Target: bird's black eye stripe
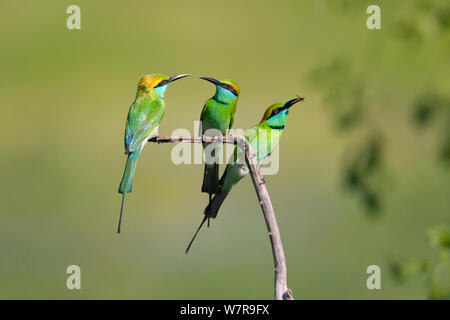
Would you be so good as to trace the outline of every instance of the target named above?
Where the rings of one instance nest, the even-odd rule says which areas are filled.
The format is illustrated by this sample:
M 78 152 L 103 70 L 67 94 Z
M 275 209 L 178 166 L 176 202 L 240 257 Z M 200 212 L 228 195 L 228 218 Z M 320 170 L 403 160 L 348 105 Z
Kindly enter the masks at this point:
M 165 85 L 168 81 L 167 80 L 163 80 L 159 82 L 157 86 L 155 86 L 155 88 Z
M 228 84 L 224 84 L 221 86 L 235 95 L 237 97 L 238 95 L 236 91 L 233 86 L 232 86 Z

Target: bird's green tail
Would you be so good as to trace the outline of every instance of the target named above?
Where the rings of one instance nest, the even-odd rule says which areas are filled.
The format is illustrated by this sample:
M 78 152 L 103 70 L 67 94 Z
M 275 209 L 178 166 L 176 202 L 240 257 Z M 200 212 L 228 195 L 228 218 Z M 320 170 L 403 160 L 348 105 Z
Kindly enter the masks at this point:
M 126 193 L 127 192 L 123 192 L 122 194 L 122 198 L 120 214 L 118 225 L 118 228 L 117 233 L 120 234 L 121 226 L 122 217 L 123 209 Z
M 223 202 L 227 196 L 229 192 L 229 190 L 222 190 L 214 196 L 208 205 L 205 209 L 204 213 L 206 218 L 216 218 L 216 217 L 221 206 Z
M 198 233 L 207 219 L 209 224 L 210 218 L 216 218 L 219 210 L 223 202 L 234 185 L 244 177 L 245 177 L 246 173 L 242 171 L 242 166 L 228 165 L 219 183 L 218 193 L 214 195 L 207 206 L 204 211 L 204 217 L 200 225 L 195 233 L 186 250 L 186 254 L 188 253 L 191 246 Z
M 189 243 L 185 251 L 185 252 L 187 255 L 189 251 L 193 242 L 201 228 L 207 219 L 208 218 L 205 214 L 205 216 L 202 221 L 200 225 L 195 233 L 193 237 Z
M 205 166 L 204 173 L 204 177 L 202 187 L 202 192 L 208 193 L 211 194 L 216 194 L 219 190 L 219 165 L 216 163 L 212 164 L 206 164 Z
M 210 201 L 207 207 L 205 208 L 204 213 L 208 220 L 211 218 L 216 218 L 219 210 L 223 202 L 235 184 L 241 180 L 247 173 L 242 172 L 242 167 L 234 165 L 227 165 L 227 166 L 221 179 L 219 182 L 219 190 Z
M 215 194 L 219 192 L 219 164 L 215 163 L 211 165 L 206 164 L 205 166 L 204 173 L 204 177 L 202 187 L 202 192 L 210 193 L 209 194 L 209 203 L 211 203 L 211 199 L 213 194 Z M 208 222 L 207 226 L 209 227 L 210 223 L 210 220 L 208 216 Z
M 229 191 L 221 191 L 221 192 L 217 194 L 211 199 L 210 198 L 210 202 L 208 205 L 205 209 L 204 214 L 205 215 L 201 223 L 190 242 L 189 243 L 185 251 L 186 255 L 188 253 L 195 238 L 202 227 L 206 220 L 208 220 L 208 227 L 209 225 L 209 219 L 211 218 L 215 218 L 220 207 L 227 195 L 228 195 Z
M 132 192 L 132 183 L 135 170 L 138 156 L 140 152 L 134 152 L 128 154 L 125 170 L 118 190 L 119 193 L 122 193 L 122 200 L 119 220 L 118 227 L 118 233 L 120 233 L 123 210 L 125 198 L 126 194 Z

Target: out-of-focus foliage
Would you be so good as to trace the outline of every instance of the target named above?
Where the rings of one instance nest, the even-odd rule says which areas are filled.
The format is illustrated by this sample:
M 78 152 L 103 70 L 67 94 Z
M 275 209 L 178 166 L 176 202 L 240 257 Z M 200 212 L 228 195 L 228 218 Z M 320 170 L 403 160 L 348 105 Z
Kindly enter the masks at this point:
M 420 42 L 435 39 L 435 38 L 443 35 L 450 27 L 450 2 L 446 0 L 435 0 L 431 1 L 425 0 L 421 0 L 417 1 L 410 1 L 410 6 L 404 10 L 403 14 L 398 21 L 395 30 L 398 30 L 399 38 L 408 41 Z
M 440 254 L 436 261 L 426 260 L 417 262 L 415 261 L 408 261 L 410 262 L 401 261 L 397 258 L 391 260 L 391 272 L 394 278 L 400 283 L 404 283 L 412 278 L 412 277 L 421 273 L 425 274 L 428 288 L 428 297 L 431 299 L 450 299 L 450 229 L 449 225 L 438 225 L 427 230 L 426 233 L 430 245 L 440 250 Z
M 319 87 L 324 88 L 324 98 L 328 109 L 337 123 L 339 129 L 343 130 L 350 129 L 356 125 L 362 120 L 363 116 L 365 102 L 364 99 L 364 82 L 362 77 L 352 72 L 352 66 L 347 58 L 341 56 L 333 59 L 330 63 L 319 66 L 312 71 L 309 75 L 310 80 Z
M 377 178 L 377 175 L 381 169 L 381 164 L 383 152 L 383 141 L 381 137 L 376 135 L 372 135 L 365 140 L 362 146 L 350 150 L 350 155 L 345 162 L 346 167 L 344 169 L 344 182 L 346 187 L 360 196 L 362 202 L 370 213 L 378 212 L 381 206 L 380 200 L 381 188 L 382 186 Z
M 347 132 L 358 129 L 366 132 L 366 142 L 356 146 L 357 150 L 352 152 L 353 157 L 344 156 L 344 182 L 347 187 L 360 197 L 368 213 L 379 212 L 382 197 L 376 186 L 369 182 L 378 174 L 379 165 L 384 162 L 382 150 L 386 141 L 384 133 L 378 126 L 374 125 L 377 114 L 369 111 L 375 106 L 379 106 L 382 102 L 386 108 L 386 101 L 381 102 L 381 97 L 368 97 L 366 93 L 370 87 L 370 78 L 365 74 L 356 71 L 352 58 L 337 54 L 331 61 L 315 66 L 309 74 L 308 78 L 312 83 L 323 91 L 324 102 L 338 128 L 343 132 Z M 431 41 L 443 40 L 436 43 L 445 48 L 450 45 L 450 1 L 434 1 L 418 0 L 409 2 L 409 7 L 397 13 L 390 12 L 391 16 L 395 22 L 388 28 L 396 31 L 389 34 L 398 43 L 408 44 L 414 41 L 415 50 L 419 50 Z M 412 95 L 417 95 L 411 109 L 413 122 L 420 128 L 431 127 L 438 131 L 439 149 L 439 158 L 443 163 L 450 164 L 450 99 L 431 91 L 417 94 L 412 91 Z M 362 8 L 359 2 L 342 0 L 343 1 L 326 1 L 324 6 L 342 13 L 349 13 Z M 372 64 L 375 54 L 366 56 L 365 64 Z M 372 156 L 376 161 L 371 162 Z M 383 17 L 386 12 L 382 10 Z M 444 123 L 439 120 L 444 119 Z
M 439 96 L 434 94 L 428 93 L 424 95 L 419 97 L 418 97 L 416 102 L 414 106 L 413 115 L 415 123 L 420 127 L 424 127 L 429 125 L 434 120 L 436 120 L 437 114 L 441 108 L 445 107 L 446 101 Z
M 440 225 L 442 226 L 438 226 L 428 229 L 427 232 L 427 236 L 429 241 L 431 245 L 435 247 L 439 247 L 445 249 L 450 249 L 450 227 L 447 225 Z
M 450 165 L 450 99 L 434 94 L 427 93 L 417 99 L 413 109 L 413 118 L 415 122 L 420 129 L 431 127 L 437 128 L 439 144 L 439 159 L 445 164 Z
M 370 119 L 367 113 L 370 103 L 365 96 L 365 85 L 364 77 L 353 70 L 350 60 L 344 57 L 336 57 L 329 63 L 314 69 L 309 75 L 309 79 L 317 86 L 323 89 L 326 106 L 338 128 L 342 132 L 348 132 L 361 126 L 367 137 L 363 142 L 356 145 L 350 145 L 347 149 L 344 162 L 344 185 L 351 191 L 359 196 L 363 205 L 372 216 L 380 212 L 382 187 L 377 176 L 380 170 L 383 159 L 384 141 L 382 133 L 369 123 Z
M 440 261 L 431 272 L 429 286 L 429 299 L 450 299 L 450 257 L 448 252 L 442 252 Z
M 388 148 L 391 137 L 385 130 L 386 125 L 378 121 L 379 112 L 385 108 L 394 108 L 403 102 L 393 98 L 395 94 L 388 98 L 373 93 L 374 78 L 378 74 L 359 71 L 361 65 L 374 65 L 379 69 L 385 68 L 387 54 L 382 47 L 368 41 L 363 49 L 369 49 L 369 53 L 356 58 L 339 53 L 312 67 L 308 79 L 323 92 L 323 102 L 339 132 L 348 136 L 357 133 L 367 137 L 360 143 L 350 142 L 344 152 L 343 159 L 343 184 L 359 199 L 369 216 L 382 211 L 385 196 L 386 172 L 392 173 L 393 180 L 398 179 L 387 160 L 392 149 Z M 424 131 L 433 132 L 439 160 L 441 164 L 450 165 L 450 100 L 448 88 L 444 90 L 438 76 L 441 67 L 447 63 L 448 55 L 440 55 L 435 52 L 450 52 L 450 1 L 444 0 L 433 1 L 415 0 L 395 11 L 387 11 L 383 3 L 378 3 L 381 7 L 382 29 L 371 33 L 371 41 L 376 41 L 376 35 L 388 39 L 404 52 L 400 56 L 405 61 L 404 70 L 412 70 L 422 68 L 426 65 L 430 68 L 423 77 L 430 82 L 411 92 L 402 98 L 407 105 L 409 117 L 409 126 Z M 402 284 L 416 274 L 425 274 L 428 282 L 428 296 L 433 299 L 443 299 L 450 298 L 450 264 L 448 256 L 450 237 L 448 225 L 428 229 L 427 234 L 430 243 L 441 251 L 439 261 L 404 262 L 397 258 L 390 264 L 393 277 Z M 327 8 L 343 14 L 350 14 L 364 7 L 359 1 L 325 1 Z M 429 54 L 426 60 L 407 60 L 416 53 L 428 50 Z M 427 61 L 436 62 L 436 67 L 431 68 Z M 445 175 L 445 168 L 440 167 Z M 429 49 L 434 46 L 436 51 Z
M 396 280 L 400 283 L 404 283 L 408 280 L 413 276 L 418 274 L 419 272 L 423 272 L 427 270 L 428 266 L 426 261 L 416 262 L 406 262 L 402 261 L 395 257 L 391 263 L 390 268 L 393 275 Z

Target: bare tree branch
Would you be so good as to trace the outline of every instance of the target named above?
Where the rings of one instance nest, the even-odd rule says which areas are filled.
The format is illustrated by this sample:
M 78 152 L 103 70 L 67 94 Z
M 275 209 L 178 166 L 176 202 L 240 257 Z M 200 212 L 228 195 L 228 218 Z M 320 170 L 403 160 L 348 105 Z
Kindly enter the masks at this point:
M 275 277 L 274 286 L 275 290 L 274 297 L 275 300 L 293 300 L 292 290 L 287 287 L 287 271 L 283 247 L 279 230 L 274 211 L 267 188 L 266 189 L 265 180 L 261 173 L 259 164 L 257 163 L 255 154 L 252 150 L 250 145 L 244 137 L 240 136 L 203 136 L 195 137 L 159 136 L 149 140 L 150 142 L 163 143 L 196 143 L 222 141 L 224 143 L 236 144 L 245 151 L 245 158 L 258 198 L 266 223 L 271 244 L 274 261 Z

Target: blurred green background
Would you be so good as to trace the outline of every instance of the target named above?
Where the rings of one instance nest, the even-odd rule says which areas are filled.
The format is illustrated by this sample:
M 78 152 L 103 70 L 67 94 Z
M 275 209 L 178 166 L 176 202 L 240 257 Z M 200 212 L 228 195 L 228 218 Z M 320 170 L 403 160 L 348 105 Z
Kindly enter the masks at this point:
M 390 271 L 391 259 L 425 260 L 436 265 L 441 257 L 428 243 L 424 232 L 429 227 L 449 222 L 450 190 L 448 166 L 438 156 L 448 129 L 449 109 L 442 108 L 425 131 L 417 127 L 411 119 L 417 99 L 426 94 L 436 95 L 448 103 L 450 34 L 446 1 L 395 1 L 375 1 L 381 8 L 381 30 L 366 29 L 367 7 L 374 1 L 125 1 L 5 1 L 0 1 L 0 31 L 2 47 L 0 54 L 1 149 L 0 298 L 5 299 L 113 299 L 271 299 L 273 295 L 273 261 L 266 228 L 250 178 L 243 180 L 232 192 L 212 226 L 202 231 L 188 256 L 183 251 L 201 218 L 208 196 L 200 193 L 203 165 L 174 165 L 170 158 L 172 145 L 147 144 L 139 162 L 132 192 L 127 199 L 122 235 L 115 234 L 121 199 L 116 190 L 124 168 L 123 137 L 126 116 L 140 77 L 146 73 L 194 74 L 173 84 L 166 93 L 167 110 L 159 131 L 166 136 L 179 127 L 193 131 L 193 120 L 198 120 L 204 101 L 212 95 L 214 87 L 197 76 L 208 76 L 236 81 L 241 89 L 234 128 L 247 128 L 259 121 L 267 105 L 302 95 L 307 100 L 293 109 L 280 145 L 280 171 L 266 178 L 286 251 L 289 284 L 296 299 L 420 299 L 429 297 L 427 275 L 420 275 L 400 284 Z M 383 160 L 375 175 L 383 204 L 374 215 L 343 182 L 349 156 L 373 132 L 383 135 Z M 339 129 L 339 113 L 347 98 L 355 100 L 365 119 L 350 130 Z M 73 263 L 82 267 L 82 290 L 67 290 L 65 269 Z M 381 266 L 382 290 L 366 289 L 366 267 L 373 264 Z M 81 6 L 81 30 L 66 29 L 66 8 L 73 3 Z M 362 97 L 357 88 L 364 86 Z

